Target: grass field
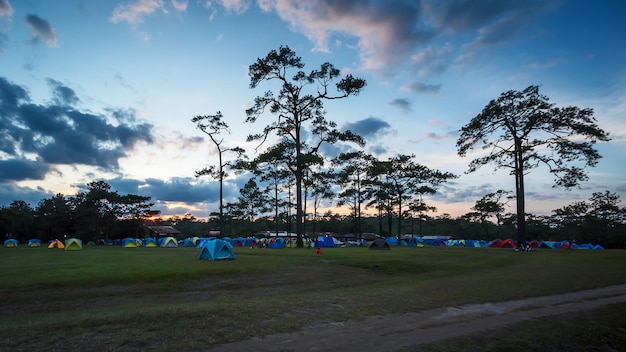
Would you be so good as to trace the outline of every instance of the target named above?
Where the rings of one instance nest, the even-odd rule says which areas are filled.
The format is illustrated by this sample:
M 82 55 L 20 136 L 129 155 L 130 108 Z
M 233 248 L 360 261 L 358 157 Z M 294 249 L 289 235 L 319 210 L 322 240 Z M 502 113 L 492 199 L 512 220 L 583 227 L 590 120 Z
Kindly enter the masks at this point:
M 528 253 L 517 253 L 510 249 L 446 247 L 395 247 L 390 251 L 373 251 L 362 248 L 325 249 L 318 257 L 313 249 L 263 249 L 235 248 L 236 259 L 232 261 L 199 261 L 197 248 L 145 248 L 89 247 L 76 251 L 21 247 L 0 249 L 0 350 L 23 351 L 200 351 L 214 345 L 272 333 L 293 331 L 319 321 L 343 321 L 381 314 L 417 311 L 430 308 L 516 299 L 626 283 L 626 251 L 539 250 Z M 573 326 L 587 326 L 582 331 L 589 336 L 597 333 L 597 339 L 581 339 L 596 347 L 607 335 L 607 329 L 626 329 L 626 306 L 617 304 L 606 311 L 596 311 L 570 316 L 567 321 Z M 505 332 L 508 341 L 527 339 L 528 331 L 550 331 L 564 321 L 546 319 Z M 566 336 L 546 334 L 541 341 L 544 350 L 560 350 L 564 339 L 575 344 L 564 350 L 587 350 L 585 343 Z M 477 351 L 468 340 L 456 340 L 419 349 L 426 351 L 464 350 Z M 510 350 L 506 341 L 500 340 L 491 350 Z M 591 316 L 594 320 L 591 331 L 588 323 Z M 489 341 L 499 334 L 490 334 Z M 470 341 L 479 341 L 480 335 Z

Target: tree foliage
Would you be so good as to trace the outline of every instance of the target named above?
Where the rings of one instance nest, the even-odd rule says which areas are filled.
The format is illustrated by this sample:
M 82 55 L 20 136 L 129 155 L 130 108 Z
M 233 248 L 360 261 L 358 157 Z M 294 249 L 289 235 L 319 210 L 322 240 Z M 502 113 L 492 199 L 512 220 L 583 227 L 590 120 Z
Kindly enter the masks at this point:
M 598 141 L 609 141 L 608 133 L 597 126 L 592 109 L 571 106 L 565 107 L 558 107 L 551 103 L 547 97 L 539 93 L 539 86 L 530 86 L 522 91 L 510 91 L 503 93 L 496 99 L 489 102 L 481 112 L 462 128 L 456 144 L 459 155 L 464 157 L 478 145 L 486 151 L 486 155 L 477 157 L 470 162 L 468 172 L 473 172 L 487 164 L 494 164 L 496 169 L 504 168 L 510 170 L 515 177 L 517 209 L 518 240 L 525 240 L 525 200 L 524 177 L 528 171 L 543 164 L 554 177 L 555 186 L 573 187 L 588 179 L 584 168 L 596 165 L 601 156 L 594 147 Z
M 256 63 L 249 66 L 250 88 L 254 89 L 264 82 L 277 81 L 281 88 L 277 92 L 267 91 L 262 95 L 255 98 L 253 106 L 246 110 L 247 117 L 246 122 L 253 123 L 266 112 L 276 115 L 276 120 L 264 127 L 262 133 L 248 135 L 248 141 L 259 141 L 262 145 L 272 133 L 281 138 L 287 138 L 293 142 L 295 151 L 296 219 L 296 228 L 298 246 L 302 246 L 302 238 L 304 227 L 303 187 L 306 156 L 317 154 L 320 146 L 324 143 L 335 143 L 339 141 L 352 141 L 362 145 L 364 141 L 361 137 L 349 131 L 339 131 L 335 123 L 326 119 L 323 103 L 328 100 L 342 99 L 352 95 L 358 95 L 365 86 L 365 80 L 348 75 L 340 78 L 340 71 L 329 63 L 322 64 L 319 69 L 307 73 L 303 72 L 304 64 L 300 57 L 288 47 L 282 46 L 277 50 L 272 50 L 263 58 L 259 58 Z M 331 92 L 332 84 L 338 79 L 340 80 L 334 84 L 336 93 Z

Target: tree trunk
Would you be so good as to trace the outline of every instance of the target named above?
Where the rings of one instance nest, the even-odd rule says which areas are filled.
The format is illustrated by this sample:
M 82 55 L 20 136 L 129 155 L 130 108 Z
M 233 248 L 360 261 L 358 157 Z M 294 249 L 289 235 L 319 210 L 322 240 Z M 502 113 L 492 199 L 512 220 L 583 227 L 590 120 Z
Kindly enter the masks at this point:
M 296 156 L 296 172 L 295 176 L 296 180 L 296 232 L 297 236 L 296 247 L 303 248 L 303 214 L 302 193 L 303 171 L 302 159 L 301 155 L 300 136 L 300 130 L 298 125 L 296 128 L 296 138 L 295 142 Z M 297 118 L 294 120 L 299 121 L 299 119 Z
M 524 186 L 524 178 L 523 155 L 521 141 L 516 137 L 515 144 L 515 160 L 516 192 L 517 214 L 517 240 L 525 244 L 526 236 L 525 207 Z

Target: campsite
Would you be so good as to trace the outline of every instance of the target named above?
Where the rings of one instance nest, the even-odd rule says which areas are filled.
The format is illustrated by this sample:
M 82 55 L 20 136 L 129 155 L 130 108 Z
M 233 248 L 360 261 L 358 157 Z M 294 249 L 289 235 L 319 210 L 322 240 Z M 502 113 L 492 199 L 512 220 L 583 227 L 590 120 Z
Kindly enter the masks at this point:
M 318 324 L 364 323 L 377 316 L 400 316 L 436 308 L 496 302 L 626 284 L 623 273 L 626 252 L 617 250 L 570 250 L 540 249 L 519 254 L 510 248 L 429 246 L 421 247 L 393 246 L 391 250 L 373 251 L 363 247 L 325 248 L 322 255 L 316 255 L 314 249 L 232 247 L 235 260 L 199 260 L 200 249 L 193 247 L 156 247 L 88 246 L 72 251 L 55 248 L 21 246 L 14 248 L 0 248 L 0 263 L 4 274 L 0 278 L 1 304 L 0 341 L 3 349 L 15 351 L 102 351 L 168 351 L 172 350 L 207 351 L 225 344 L 256 339 L 260 337 L 303 330 Z M 472 338 L 481 339 L 486 334 L 495 345 L 492 350 L 526 350 L 553 344 L 578 348 L 596 346 L 604 350 L 625 344 L 626 303 L 617 303 L 581 314 L 567 315 L 573 330 L 555 336 L 553 332 L 563 319 L 545 317 L 499 334 L 490 331 Z M 420 345 L 419 350 L 438 350 L 446 343 L 433 345 Z M 539 338 L 527 340 L 528 328 Z M 594 316 L 594 324 L 584 323 L 589 316 Z M 450 350 L 460 350 L 451 340 Z M 418 351 L 408 345 L 406 351 Z M 579 325 L 585 329 L 581 338 Z

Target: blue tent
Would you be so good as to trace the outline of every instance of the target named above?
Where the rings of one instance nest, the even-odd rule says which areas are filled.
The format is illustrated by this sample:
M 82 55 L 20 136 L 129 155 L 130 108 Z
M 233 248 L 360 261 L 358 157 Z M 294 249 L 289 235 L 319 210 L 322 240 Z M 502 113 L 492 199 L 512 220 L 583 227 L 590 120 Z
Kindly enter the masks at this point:
M 199 254 L 199 260 L 217 260 L 236 259 L 231 245 L 225 241 L 216 239 L 218 240 L 206 241 Z
M 137 247 L 136 240 L 133 238 L 124 238 L 123 240 L 122 238 L 120 245 L 125 248 L 133 248 Z
M 389 237 L 384 240 L 391 246 L 392 245 L 398 245 L 399 243 L 397 239 L 398 238 L 393 237 Z
M 8 239 L 4 241 L 4 246 L 8 248 L 14 248 L 18 246 L 18 241 L 14 239 Z
M 286 247 L 286 242 L 284 238 L 277 238 L 272 242 L 270 243 L 269 248 L 277 249 L 281 249 Z
M 344 243 L 335 239 L 333 236 L 319 236 L 315 242 L 315 247 L 318 248 L 323 248 L 321 247 L 328 248 L 334 248 L 340 245 L 343 245 Z
M 145 247 L 157 247 L 157 243 L 155 239 L 153 238 L 147 238 L 142 242 L 142 246 Z
M 412 238 L 408 241 L 407 246 L 415 247 L 416 246 L 423 247 L 423 241 L 421 238 L 417 238 L 416 237 Z

